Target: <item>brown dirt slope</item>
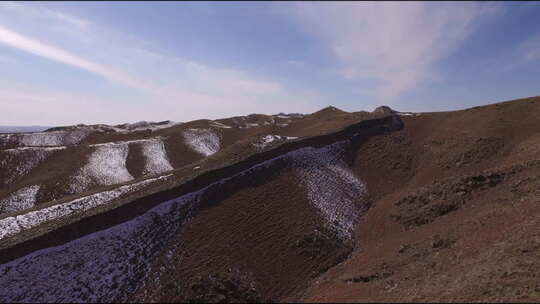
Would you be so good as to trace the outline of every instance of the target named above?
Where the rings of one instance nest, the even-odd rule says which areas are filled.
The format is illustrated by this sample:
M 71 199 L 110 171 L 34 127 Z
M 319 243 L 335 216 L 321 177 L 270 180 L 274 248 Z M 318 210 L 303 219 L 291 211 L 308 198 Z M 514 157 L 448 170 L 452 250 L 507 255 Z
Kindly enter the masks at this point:
M 363 185 L 350 170 L 357 145 L 367 138 L 400 128 L 399 120 L 388 114 L 378 119 L 362 121 L 334 133 L 287 142 L 272 149 L 254 154 L 228 166 L 223 158 L 220 168 L 208 171 L 174 187 L 148 195 L 142 195 L 119 207 L 61 226 L 2 250 L 0 270 L 4 274 L 0 282 L 14 284 L 14 288 L 0 292 L 1 301 L 34 301 L 39 298 L 85 300 L 96 296 L 98 300 L 167 301 L 276 301 L 296 298 L 307 287 L 310 280 L 345 258 L 352 251 L 351 234 L 355 222 L 368 207 Z M 40 265 L 54 265 L 40 270 L 39 275 L 50 278 L 45 285 L 34 286 L 31 280 L 20 280 L 32 273 Z M 111 260 L 105 269 L 92 269 L 94 261 Z M 67 280 L 60 272 L 71 268 L 71 274 L 84 281 Z M 138 270 L 117 276 L 103 275 L 127 268 Z M 140 283 L 133 294 L 130 289 L 134 281 Z M 127 258 L 131 250 L 144 253 Z M 90 249 L 81 255 L 80 248 Z M 177 208 L 188 211 L 177 213 Z M 86 274 L 91 268 L 92 276 Z M 160 208 L 157 213 L 152 207 Z
M 65 144 L 52 142 L 51 148 L 67 146 L 64 150 L 55 150 L 42 155 L 43 151 L 36 151 L 27 148 L 28 144 L 24 144 L 20 134 L 0 134 L 0 216 L 7 214 L 1 210 L 3 203 L 18 191 L 28 187 L 40 186 L 34 205 L 40 205 L 75 195 L 83 195 L 91 191 L 100 191 L 111 185 L 120 184 L 121 182 L 90 183 L 80 190 L 73 188 L 74 179 L 95 150 L 91 145 L 107 143 L 118 143 L 157 138 L 163 141 L 167 160 L 174 170 L 190 165 L 204 169 L 207 157 L 186 144 L 183 135 L 186 130 L 206 130 L 219 136 L 219 150 L 211 157 L 218 162 L 233 162 L 247 155 L 255 153 L 261 149 L 255 149 L 253 144 L 263 136 L 270 135 L 301 137 L 319 135 L 332 132 L 363 119 L 377 116 L 366 112 L 358 113 L 349 113 L 333 108 L 327 108 L 309 115 L 265 115 L 255 114 L 216 120 L 199 120 L 187 122 L 156 130 L 140 130 L 120 129 L 116 126 L 97 125 L 89 126 L 82 125 L 53 128 L 40 134 L 64 132 L 85 133 L 79 143 L 71 142 Z M 147 161 L 143 156 L 140 143 L 130 143 L 128 147 L 128 155 L 125 162 L 126 171 L 135 179 L 148 177 L 150 174 L 144 174 L 144 168 Z M 35 148 L 50 148 L 41 146 L 47 140 L 37 140 Z M 29 165 L 24 171 L 25 165 Z
M 402 117 L 405 127 L 400 131 L 370 138 L 358 151 L 354 171 L 366 182 L 373 205 L 356 227 L 356 249 L 350 258 L 315 280 L 301 299 L 306 302 L 420 302 L 473 302 L 539 302 L 540 296 L 540 98 L 536 97 L 451 112 L 429 113 Z
M 116 208 L 95 213 L 79 221 L 71 222 L 3 248 L 0 257 L 1 280 L 18 286 L 0 292 L 0 301 L 35 301 L 40 298 L 83 300 L 98 295 L 97 301 L 172 302 L 216 302 L 303 301 L 307 302 L 506 301 L 539 302 L 540 219 L 540 98 L 530 98 L 459 111 L 402 115 L 404 128 L 391 128 L 398 120 L 383 113 L 346 113 L 330 107 L 310 115 L 291 118 L 254 115 L 224 119 L 218 122 L 233 128 L 221 128 L 224 149 L 208 157 L 193 160 L 174 171 L 177 180 L 170 186 L 132 195 Z M 91 276 L 84 276 L 94 261 L 101 261 L 101 251 L 118 253 L 108 266 L 112 269 L 137 268 L 135 277 L 127 272 L 123 281 L 97 271 Z M 251 141 L 264 134 L 303 137 L 262 152 L 254 147 Z M 157 131 L 171 142 L 165 146 L 174 152 L 174 139 L 183 128 L 209 128 L 212 121 L 202 120 Z M 48 289 L 22 278 L 30 275 L 47 277 Z M 142 247 L 156 249 L 128 259 L 122 255 L 127 249 L 137 252 Z M 62 273 L 67 269 L 83 282 L 65 281 Z M 35 274 L 36 265 L 55 265 Z M 70 245 L 92 249 L 81 254 Z M 47 249 L 43 255 L 37 251 L 52 245 L 61 247 Z M 171 207 L 154 213 L 151 207 Z M 379 115 L 384 118 L 358 122 Z M 177 199 L 184 205 L 170 204 Z M 103 237 L 109 231 L 114 237 Z

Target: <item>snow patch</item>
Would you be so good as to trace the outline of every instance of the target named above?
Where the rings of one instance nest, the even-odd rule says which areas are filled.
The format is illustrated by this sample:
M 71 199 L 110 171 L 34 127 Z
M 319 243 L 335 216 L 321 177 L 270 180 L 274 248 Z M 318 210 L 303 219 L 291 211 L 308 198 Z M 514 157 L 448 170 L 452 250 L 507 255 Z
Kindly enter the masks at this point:
M 261 137 L 258 142 L 252 144 L 254 145 L 254 146 L 262 149 L 270 145 L 275 142 L 284 142 L 284 141 L 296 139 L 298 137 L 292 137 L 276 135 L 266 135 L 262 137 Z
M 255 127 L 257 127 L 260 125 L 257 123 L 245 123 L 244 125 L 238 127 L 242 129 L 243 129 Z
M 32 169 L 36 167 L 52 154 L 57 151 L 65 149 L 67 147 L 62 146 L 60 147 L 24 147 L 4 150 L 0 152 L 0 170 L 4 172 L 5 175 L 4 184 L 9 184 L 16 180 L 19 177 L 27 175 Z
M 131 180 L 129 173 L 125 167 L 125 162 L 129 149 L 129 145 L 138 143 L 141 147 L 145 163 L 145 167 L 143 171 L 143 175 L 153 175 L 162 173 L 173 169 L 168 159 L 162 137 L 155 137 L 155 138 L 124 141 L 93 144 L 88 146 L 100 149 L 93 153 L 94 157 L 90 159 L 95 163 L 90 167 L 99 167 L 98 161 L 104 155 L 112 153 L 114 157 L 109 160 L 109 164 L 102 164 L 106 168 L 121 168 L 118 176 L 111 174 L 113 170 L 108 169 L 102 170 L 107 173 L 95 174 L 94 170 L 88 175 L 100 175 L 105 182 L 98 182 L 98 184 L 107 185 Z M 78 180 L 84 184 L 88 184 L 92 181 L 83 177 Z M 115 180 L 120 182 L 114 182 Z M 85 187 L 80 188 L 84 189 Z
M 102 185 L 111 185 L 126 182 L 132 180 L 133 176 L 129 173 L 126 167 L 126 163 L 129 147 L 127 142 L 122 142 L 118 143 L 111 143 L 91 145 L 97 149 L 90 155 L 87 162 L 76 174 L 70 187 L 71 193 L 80 193 L 86 190 L 93 184 Z
M 17 140 L 13 134 L 0 134 L 0 147 L 8 146 L 13 145 L 17 143 Z
M 419 116 L 420 114 L 421 113 L 405 112 L 398 112 L 396 113 L 400 116 Z
M 320 148 L 302 148 L 291 153 L 293 161 L 297 166 L 301 168 L 301 176 L 309 199 L 326 221 L 328 227 L 336 232 L 337 236 L 342 239 L 351 239 L 354 228 L 354 225 L 362 212 L 368 209 L 364 201 L 367 190 L 365 184 L 357 177 L 352 172 L 344 160 L 345 148 L 347 141 L 337 143 Z
M 304 114 L 298 113 L 288 113 L 290 114 L 283 113 L 279 113 L 272 116 L 284 119 L 287 119 L 292 117 L 293 118 L 300 118 L 304 116 Z
M 40 185 L 33 185 L 26 187 L 22 188 L 14 192 L 4 200 L 0 200 L 0 214 L 5 213 L 13 212 L 28 209 L 34 207 L 36 200 L 36 196 L 38 192 L 41 187 Z
M 219 135 L 210 129 L 188 129 L 183 132 L 184 141 L 187 145 L 197 152 L 206 156 L 212 155 L 220 150 L 220 143 L 221 139 Z
M 211 122 L 211 126 L 221 128 L 232 128 L 232 127 L 216 121 L 212 121 L 214 122 Z
M 147 175 L 149 174 L 153 175 L 162 173 L 167 171 L 174 170 L 168 159 L 164 145 L 162 139 L 156 138 L 151 140 L 145 141 L 141 143 L 142 151 L 145 158 L 145 167 L 143 171 L 143 175 Z

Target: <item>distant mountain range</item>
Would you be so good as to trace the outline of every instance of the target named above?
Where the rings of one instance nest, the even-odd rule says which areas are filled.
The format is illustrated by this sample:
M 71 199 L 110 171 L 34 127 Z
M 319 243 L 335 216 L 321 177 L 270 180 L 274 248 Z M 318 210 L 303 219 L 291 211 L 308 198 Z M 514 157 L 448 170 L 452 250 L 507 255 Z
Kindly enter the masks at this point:
M 36 132 L 43 131 L 49 128 L 52 128 L 49 126 L 0 126 L 0 133 L 5 133 L 32 132 Z

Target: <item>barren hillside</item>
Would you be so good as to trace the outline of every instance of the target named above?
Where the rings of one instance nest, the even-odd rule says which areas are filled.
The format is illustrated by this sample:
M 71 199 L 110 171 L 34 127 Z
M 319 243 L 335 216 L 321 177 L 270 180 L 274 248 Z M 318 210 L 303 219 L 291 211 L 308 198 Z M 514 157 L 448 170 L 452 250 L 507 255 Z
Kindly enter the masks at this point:
M 23 301 L 100 302 L 105 301 L 172 302 L 336 301 L 340 302 L 407 301 L 539 301 L 540 221 L 540 98 L 530 98 L 452 112 L 428 113 L 401 113 L 382 107 L 373 112 L 346 113 L 331 106 L 311 115 L 252 115 L 211 121 L 203 120 L 177 124 L 170 122 L 62 127 L 38 133 L 0 134 L 0 287 L 0 302 Z

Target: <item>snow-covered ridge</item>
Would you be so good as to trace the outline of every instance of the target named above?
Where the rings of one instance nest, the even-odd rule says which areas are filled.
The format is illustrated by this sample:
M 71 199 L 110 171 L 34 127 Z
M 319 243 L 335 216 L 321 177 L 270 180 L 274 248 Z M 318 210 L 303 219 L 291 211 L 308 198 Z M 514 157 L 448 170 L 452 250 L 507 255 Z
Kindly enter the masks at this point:
M 57 131 L 45 132 L 27 133 L 23 133 L 11 134 L 11 136 L 6 138 L 17 145 L 22 146 L 57 146 L 74 145 L 79 144 L 82 140 L 88 136 L 88 132 L 84 130 L 71 130 L 69 131 Z
M 276 117 L 286 119 L 295 117 L 300 118 L 306 115 L 299 113 L 284 113 L 282 112 L 274 115 L 272 116 Z
M 57 147 L 24 147 L 4 150 L 0 150 L 0 170 L 4 171 L 5 177 L 4 184 L 9 184 L 19 177 L 26 175 L 34 168 L 36 167 L 52 154 L 55 152 L 65 149 L 67 147 L 61 146 Z
M 20 189 L 14 192 L 6 198 L 0 201 L 0 214 L 5 213 L 13 212 L 17 211 L 31 208 L 35 205 L 36 201 L 36 196 L 38 192 L 41 187 L 40 185 L 32 185 Z
M 132 132 L 137 131 L 148 130 L 153 131 L 171 127 L 181 124 L 180 122 L 167 121 L 163 122 L 158 122 L 138 121 L 140 122 L 133 123 L 129 123 L 121 125 L 116 125 L 115 128 L 117 128 L 127 130 Z
M 165 122 L 153 122 L 142 121 L 134 123 L 127 123 L 118 125 L 114 125 L 100 124 L 90 125 L 80 124 L 72 126 L 62 127 L 71 130 L 90 132 L 106 132 L 129 133 L 139 131 L 143 131 L 148 130 L 153 132 L 154 131 L 175 126 L 181 124 L 181 122 L 163 121 Z
M 79 213 L 107 203 L 112 200 L 117 198 L 129 192 L 137 191 L 150 184 L 158 180 L 165 179 L 172 175 L 163 176 L 149 179 L 136 183 L 119 187 L 115 189 L 94 194 L 87 196 L 65 203 L 52 206 L 13 217 L 8 217 L 4 219 L 0 220 L 0 240 L 4 238 L 12 236 L 24 230 L 35 227 L 49 221 L 57 219 L 75 213 Z M 27 190 L 36 193 L 39 189 L 39 185 L 38 188 L 34 188 Z
M 221 140 L 220 135 L 211 129 L 186 129 L 183 133 L 184 142 L 191 148 L 195 151 L 205 156 L 209 156 L 219 151 L 220 150 Z

